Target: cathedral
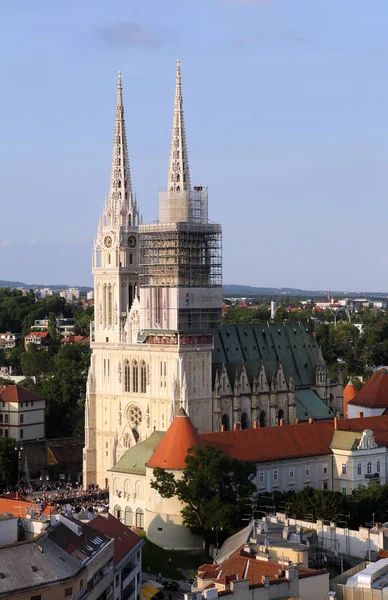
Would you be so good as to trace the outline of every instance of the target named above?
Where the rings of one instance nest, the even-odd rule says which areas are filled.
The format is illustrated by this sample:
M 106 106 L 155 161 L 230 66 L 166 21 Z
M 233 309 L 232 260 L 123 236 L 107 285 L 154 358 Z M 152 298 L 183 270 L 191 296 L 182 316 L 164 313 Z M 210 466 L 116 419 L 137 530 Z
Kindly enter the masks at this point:
M 93 267 L 95 302 L 95 318 L 91 336 L 92 357 L 88 376 L 85 409 L 84 485 L 96 484 L 106 488 L 108 481 L 107 470 L 118 460 L 126 449 L 149 436 L 155 430 L 166 431 L 181 406 L 185 408 L 199 432 L 212 431 L 212 357 L 214 334 L 221 327 L 222 297 L 222 234 L 220 225 L 209 223 L 207 189 L 201 185 L 191 187 L 182 98 L 180 65 L 177 61 L 170 157 L 166 189 L 159 194 L 159 218 L 156 224 L 147 225 L 140 223 L 139 210 L 132 188 L 125 124 L 121 78 L 119 73 L 110 189 L 94 242 Z
M 342 410 L 342 381 L 332 381 L 309 328 L 290 324 L 269 324 L 250 326 L 221 326 L 222 306 L 222 227 L 208 220 L 208 189 L 201 185 L 191 185 L 182 99 L 180 64 L 177 60 L 170 156 L 166 189 L 159 194 L 159 214 L 157 223 L 143 224 L 132 186 L 126 132 L 121 77 L 119 72 L 110 188 L 99 223 L 94 244 L 92 265 L 94 281 L 95 315 L 91 333 L 92 358 L 88 376 L 85 409 L 85 445 L 83 459 L 83 483 L 108 487 L 108 471 L 121 457 L 127 449 L 148 438 L 154 432 L 167 430 L 182 407 L 199 433 L 289 423 L 299 420 L 331 418 Z

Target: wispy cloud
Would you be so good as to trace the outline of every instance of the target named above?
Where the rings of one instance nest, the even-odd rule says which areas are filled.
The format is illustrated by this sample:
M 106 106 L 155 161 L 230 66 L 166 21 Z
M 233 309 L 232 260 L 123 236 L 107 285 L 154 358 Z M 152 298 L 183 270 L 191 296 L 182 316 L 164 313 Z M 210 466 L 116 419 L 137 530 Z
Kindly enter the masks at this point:
M 10 244 L 10 240 L 0 240 L 0 248 L 5 248 L 9 246 Z
M 136 22 L 128 21 L 120 21 L 120 22 L 98 26 L 94 26 L 94 30 L 100 41 L 106 45 L 115 48 L 139 47 L 150 48 L 160 47 L 178 41 L 178 35 L 173 31 L 162 29 L 155 30 L 147 28 Z

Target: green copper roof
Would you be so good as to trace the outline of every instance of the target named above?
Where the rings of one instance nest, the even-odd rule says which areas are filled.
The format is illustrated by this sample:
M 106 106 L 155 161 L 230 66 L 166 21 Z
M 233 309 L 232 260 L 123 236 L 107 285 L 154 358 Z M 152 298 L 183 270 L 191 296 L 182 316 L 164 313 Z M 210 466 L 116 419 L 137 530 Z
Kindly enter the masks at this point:
M 319 349 L 312 334 L 311 326 L 306 324 L 286 322 L 284 323 L 264 323 L 233 325 L 225 325 L 216 333 L 213 355 L 213 362 L 214 366 L 225 364 L 227 368 L 231 365 L 235 374 L 237 365 L 245 364 L 250 377 L 257 373 L 258 368 L 262 362 L 268 379 L 271 380 L 273 374 L 276 374 L 279 363 L 281 362 L 287 381 L 292 373 L 296 387 L 306 387 L 315 385 Z
M 128 449 L 119 460 L 109 471 L 114 472 L 144 475 L 146 474 L 146 464 L 151 457 L 166 432 L 160 431 L 154 431 L 147 439 Z
M 321 399 L 314 390 L 303 389 L 295 391 L 296 416 L 301 422 L 306 421 L 312 417 L 315 421 L 331 419 L 335 416 L 333 413 Z
M 331 442 L 329 446 L 332 449 L 344 450 L 348 450 L 348 451 L 357 449 L 362 436 L 362 432 L 358 432 L 342 431 L 338 430 L 333 432 L 333 436 Z

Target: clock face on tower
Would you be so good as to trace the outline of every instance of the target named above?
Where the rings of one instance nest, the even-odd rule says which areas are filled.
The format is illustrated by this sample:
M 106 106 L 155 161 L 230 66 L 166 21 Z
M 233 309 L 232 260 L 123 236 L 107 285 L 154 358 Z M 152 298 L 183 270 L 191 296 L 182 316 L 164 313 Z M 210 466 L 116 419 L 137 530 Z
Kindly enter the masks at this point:
M 106 236 L 104 239 L 104 241 L 105 247 L 110 248 L 112 245 L 112 240 L 111 236 Z
M 128 240 L 128 246 L 131 248 L 135 248 L 136 246 L 136 237 L 134 235 L 130 235 L 132 236 L 129 236 L 127 242 Z

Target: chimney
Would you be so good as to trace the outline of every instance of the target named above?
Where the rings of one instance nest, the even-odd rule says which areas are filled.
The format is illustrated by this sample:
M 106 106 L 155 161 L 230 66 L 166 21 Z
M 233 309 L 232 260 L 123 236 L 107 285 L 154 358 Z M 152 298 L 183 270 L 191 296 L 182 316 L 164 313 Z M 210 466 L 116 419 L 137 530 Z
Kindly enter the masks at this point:
M 299 424 L 300 421 L 299 418 L 296 418 L 295 420 L 295 424 Z
M 234 426 L 234 431 L 240 430 L 241 428 L 241 427 L 240 423 L 235 423 Z
M 337 417 L 334 417 L 334 430 L 337 430 L 338 426 L 338 421 Z
M 263 576 L 262 577 L 262 582 L 264 585 L 264 587 L 268 589 L 270 586 L 270 580 L 269 575 L 265 575 Z
M 221 429 L 220 430 L 221 432 L 225 432 L 225 425 L 221 425 Z
M 284 426 L 284 419 L 280 419 L 279 424 L 280 426 Z
M 310 424 L 314 423 L 314 419 L 310 417 L 308 421 L 309 425 Z
M 364 417 L 364 413 L 362 412 L 358 412 L 357 414 L 357 418 L 362 418 Z
M 259 422 L 257 421 L 253 421 L 253 428 L 255 429 L 259 428 Z

